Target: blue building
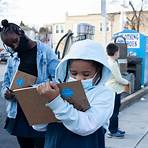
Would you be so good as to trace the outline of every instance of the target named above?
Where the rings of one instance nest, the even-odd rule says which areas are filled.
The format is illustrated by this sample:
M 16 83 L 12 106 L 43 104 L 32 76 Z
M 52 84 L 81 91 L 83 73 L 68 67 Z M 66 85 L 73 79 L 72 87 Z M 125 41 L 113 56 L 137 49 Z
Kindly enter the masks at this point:
M 126 39 L 127 47 L 127 56 L 133 58 L 131 57 L 135 58 L 134 57 L 138 59 L 138 58 L 142 60 L 141 63 L 141 85 L 145 85 L 148 84 L 148 37 L 145 35 L 138 32 L 134 30 L 124 29 L 124 30 L 113 35 L 113 39 L 114 38 L 118 36 L 122 36 Z M 119 38 L 118 43 L 123 43 L 123 42 L 122 38 L 121 41 Z M 139 72 L 140 74 L 140 71 Z

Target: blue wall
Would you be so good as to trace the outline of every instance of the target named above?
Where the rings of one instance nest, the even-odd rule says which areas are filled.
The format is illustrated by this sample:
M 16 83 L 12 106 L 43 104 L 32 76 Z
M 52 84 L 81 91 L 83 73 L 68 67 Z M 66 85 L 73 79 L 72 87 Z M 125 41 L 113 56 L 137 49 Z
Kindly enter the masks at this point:
M 127 53 L 128 55 L 132 53 L 138 57 L 142 58 L 142 76 L 141 80 L 142 78 L 141 83 L 143 86 L 145 83 L 144 81 L 145 77 L 144 79 L 145 73 L 144 75 L 145 71 L 145 67 L 146 69 L 145 62 L 147 56 L 145 55 L 147 55 L 145 51 L 146 49 L 146 36 L 140 33 L 139 35 L 140 39 L 139 48 L 130 48 L 128 47 Z M 115 37 L 116 36 L 121 35 L 125 33 L 138 33 L 138 32 L 134 30 L 124 29 L 124 30 L 113 35 L 115 36 L 113 37 L 114 39 Z

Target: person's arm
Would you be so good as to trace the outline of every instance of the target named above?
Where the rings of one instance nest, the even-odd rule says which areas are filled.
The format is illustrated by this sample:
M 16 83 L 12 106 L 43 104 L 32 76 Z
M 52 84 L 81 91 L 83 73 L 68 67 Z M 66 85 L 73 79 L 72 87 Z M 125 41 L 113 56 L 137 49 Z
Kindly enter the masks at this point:
M 14 73 L 17 68 L 17 67 L 19 63 L 17 58 L 16 60 L 16 54 L 15 57 L 11 57 L 7 60 L 7 64 L 6 71 L 4 77 L 3 84 L 2 82 L 1 94 L 2 98 L 6 99 L 8 101 L 16 101 L 16 99 L 13 91 L 9 89 L 12 79 Z
M 48 59 L 47 64 L 49 65 L 47 65 L 49 77 L 53 80 L 55 79 L 55 70 L 57 66 L 59 63 L 59 59 L 58 59 L 56 54 L 54 53 L 53 49 L 49 48 L 47 50 L 46 56 L 47 54 L 47 61 Z
M 8 60 L 7 62 L 7 66 L 6 71 L 4 77 L 3 84 L 2 82 L 1 94 L 2 98 L 5 98 L 6 91 L 8 91 L 8 88 L 6 87 L 9 87 L 11 82 L 10 83 L 10 78 L 11 72 L 10 74 L 10 69 L 12 69 L 11 64 L 10 62 L 12 61 Z
M 110 69 L 111 68 L 112 75 L 113 75 L 117 82 L 123 85 L 128 85 L 129 84 L 128 80 L 127 80 L 123 78 L 122 77 L 121 73 L 120 72 L 119 66 L 118 66 L 117 62 L 115 62 L 111 65 Z
M 111 116 L 113 110 L 114 102 L 114 94 L 108 90 L 103 90 L 105 91 L 97 92 L 97 94 L 94 94 L 94 98 L 91 103 L 90 101 L 91 108 L 89 109 L 85 112 L 79 111 L 73 107 L 74 106 L 68 103 L 68 102 L 63 100 L 60 96 L 57 97 L 49 103 L 47 105 L 54 113 L 57 119 L 61 120 L 65 127 L 71 131 L 79 135 L 85 136 L 91 134 L 101 127 L 102 126 L 104 126 Z

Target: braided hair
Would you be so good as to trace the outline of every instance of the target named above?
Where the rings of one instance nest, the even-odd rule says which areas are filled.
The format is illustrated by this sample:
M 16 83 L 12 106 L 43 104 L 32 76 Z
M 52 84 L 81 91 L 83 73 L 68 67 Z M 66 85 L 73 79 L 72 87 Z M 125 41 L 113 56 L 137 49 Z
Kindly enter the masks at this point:
M 1 37 L 5 34 L 13 32 L 14 33 L 18 34 L 19 35 L 23 35 L 24 33 L 24 31 L 17 25 L 13 23 L 9 23 L 8 20 L 5 19 L 1 21 L 2 28 L 1 26 L 0 29 Z
M 0 34 L 2 41 L 4 39 L 5 35 L 9 34 L 10 33 L 14 33 L 18 35 L 24 36 L 25 34 L 23 30 L 17 25 L 13 23 L 9 23 L 8 20 L 5 19 L 1 21 L 2 28 L 1 26 L 0 29 Z M 14 51 L 10 48 L 7 48 L 5 44 L 3 43 L 4 46 L 6 51 L 9 52 L 12 57 L 13 57 L 13 55 Z

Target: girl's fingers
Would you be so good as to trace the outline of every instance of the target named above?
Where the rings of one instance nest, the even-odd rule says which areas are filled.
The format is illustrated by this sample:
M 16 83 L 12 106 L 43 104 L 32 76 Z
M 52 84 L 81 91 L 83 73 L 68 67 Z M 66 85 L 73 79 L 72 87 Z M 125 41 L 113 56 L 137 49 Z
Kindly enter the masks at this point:
M 53 89 L 58 90 L 59 90 L 58 86 L 54 83 L 50 83 L 50 85 Z
M 44 94 L 54 90 L 55 89 L 56 91 L 57 87 L 56 88 L 55 84 L 47 82 L 45 83 L 40 84 L 42 85 L 37 86 L 37 92 L 40 94 Z
M 47 83 L 42 84 L 38 86 L 37 85 L 37 89 L 36 87 L 38 93 L 43 96 L 46 97 L 47 97 L 51 100 L 50 101 L 56 98 L 59 94 L 59 89 L 56 84 L 51 83 L 47 82 Z

